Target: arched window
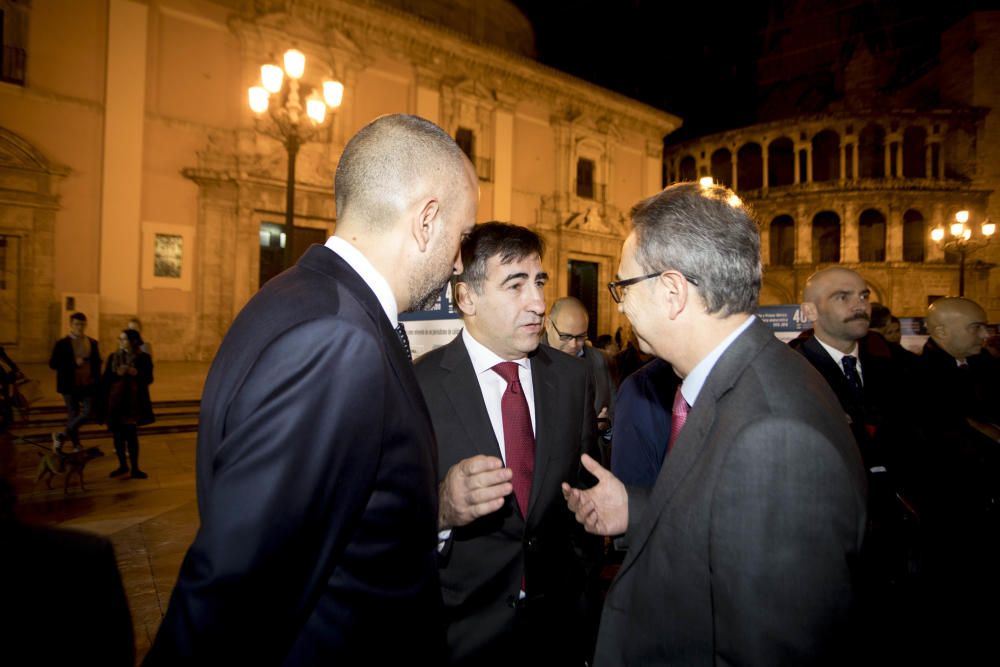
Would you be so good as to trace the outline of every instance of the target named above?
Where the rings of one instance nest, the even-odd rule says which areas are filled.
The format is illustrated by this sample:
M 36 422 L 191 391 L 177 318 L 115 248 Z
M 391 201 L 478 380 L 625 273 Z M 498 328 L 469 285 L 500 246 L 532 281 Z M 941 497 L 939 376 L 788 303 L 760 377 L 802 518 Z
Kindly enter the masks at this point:
M 885 130 L 880 126 L 871 123 L 860 132 L 858 145 L 859 159 L 859 174 L 861 178 L 885 178 Z
M 925 258 L 925 247 L 927 232 L 925 220 L 922 214 L 914 209 L 910 209 L 903 215 L 903 260 L 909 262 L 923 262 Z
M 716 182 L 732 188 L 732 153 L 727 149 L 723 148 L 715 151 L 711 157 L 711 175 Z
M 814 216 L 812 224 L 812 249 L 813 261 L 820 263 L 835 263 L 840 261 L 841 230 L 840 217 L 832 211 L 822 211 Z
M 696 181 L 698 177 L 697 174 L 697 167 L 695 157 L 688 155 L 681 159 L 679 166 L 679 181 Z
M 813 182 L 819 182 L 839 179 L 840 165 L 840 142 L 839 135 L 831 130 L 824 130 L 816 135 L 812 141 L 812 155 L 813 169 L 812 178 Z
M 795 236 L 794 221 L 790 215 L 781 215 L 771 221 L 769 230 L 770 252 L 770 266 L 793 266 L 795 257 Z
M 768 146 L 768 181 L 769 187 L 775 187 L 793 185 L 795 178 L 795 154 L 793 141 L 785 136 L 771 142 Z
M 861 213 L 859 220 L 859 259 L 863 262 L 884 262 L 886 245 L 886 218 L 881 212 L 875 209 L 867 209 Z
M 926 157 L 926 130 L 921 127 L 909 127 L 903 133 L 903 177 L 908 178 L 925 178 L 927 174 L 925 165 Z
M 763 166 L 762 151 L 760 145 L 755 143 L 748 143 L 739 149 L 737 156 L 737 181 L 738 189 L 742 191 L 758 189 L 763 186 Z

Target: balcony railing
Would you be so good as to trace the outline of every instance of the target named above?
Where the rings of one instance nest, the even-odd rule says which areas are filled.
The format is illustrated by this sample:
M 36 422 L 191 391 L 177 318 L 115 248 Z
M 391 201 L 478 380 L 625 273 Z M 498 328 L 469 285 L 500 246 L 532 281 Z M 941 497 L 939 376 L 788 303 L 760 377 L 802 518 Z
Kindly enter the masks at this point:
M 0 81 L 20 85 L 24 85 L 25 79 L 25 73 L 26 53 L 24 49 L 8 46 L 3 46 L 2 52 L 0 52 Z

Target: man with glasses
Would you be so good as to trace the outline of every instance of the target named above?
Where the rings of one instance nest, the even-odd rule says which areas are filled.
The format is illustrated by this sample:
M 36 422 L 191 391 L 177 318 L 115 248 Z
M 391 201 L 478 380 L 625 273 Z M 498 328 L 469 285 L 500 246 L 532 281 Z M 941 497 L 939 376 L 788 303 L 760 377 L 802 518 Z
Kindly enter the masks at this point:
M 587 363 L 595 389 L 594 404 L 597 421 L 598 430 L 605 442 L 610 440 L 613 421 L 615 398 L 615 385 L 610 370 L 607 358 L 602 351 L 587 344 L 587 333 L 589 325 L 589 315 L 583 303 L 574 297 L 566 296 L 555 301 L 547 318 L 543 342 L 551 347 L 583 360 Z
M 562 488 L 572 511 L 591 533 L 616 537 L 629 551 L 605 599 L 595 665 L 682 664 L 848 664 L 841 654 L 850 653 L 855 571 L 866 523 L 865 479 L 861 460 L 836 398 L 814 369 L 753 316 L 762 280 L 759 228 L 739 198 L 727 188 L 681 182 L 637 204 L 632 210 L 633 228 L 623 247 L 618 280 L 611 285 L 612 296 L 634 327 L 641 348 L 669 362 L 683 380 L 675 395 L 667 454 L 653 489 L 628 487 L 591 459 L 583 462 L 600 482 L 589 490 Z

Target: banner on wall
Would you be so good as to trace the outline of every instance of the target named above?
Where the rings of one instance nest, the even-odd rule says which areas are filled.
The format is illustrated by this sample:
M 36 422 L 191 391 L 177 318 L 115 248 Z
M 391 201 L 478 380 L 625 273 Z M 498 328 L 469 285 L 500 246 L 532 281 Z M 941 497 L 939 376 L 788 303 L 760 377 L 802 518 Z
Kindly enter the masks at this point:
M 414 359 L 436 348 L 451 342 L 464 326 L 460 316 L 452 304 L 452 290 L 450 282 L 442 291 L 435 305 L 426 310 L 414 311 L 401 314 L 399 319 L 404 325 L 409 341 L 412 355 Z

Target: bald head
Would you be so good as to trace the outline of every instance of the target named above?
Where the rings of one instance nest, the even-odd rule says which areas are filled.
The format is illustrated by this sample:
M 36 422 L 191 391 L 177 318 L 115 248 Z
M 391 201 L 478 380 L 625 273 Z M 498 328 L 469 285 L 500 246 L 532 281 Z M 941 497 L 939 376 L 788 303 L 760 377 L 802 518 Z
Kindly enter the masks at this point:
M 854 271 L 840 267 L 832 267 L 815 273 L 807 280 L 803 293 L 802 314 L 805 319 L 812 321 L 816 336 L 825 343 L 845 353 L 852 352 L 858 340 L 868 333 L 871 311 L 870 292 L 864 279 Z
M 467 158 L 452 138 L 435 124 L 413 115 L 393 114 L 379 117 L 364 127 L 348 142 L 338 164 L 335 179 L 335 198 L 338 226 L 370 232 L 383 232 L 392 227 L 411 204 L 429 194 L 443 196 L 456 191 L 465 191 L 475 186 L 475 178 Z
M 928 307 L 926 323 L 929 334 L 936 344 L 955 359 L 961 361 L 980 352 L 988 336 L 986 325 L 986 314 L 983 308 L 973 301 L 959 297 L 948 297 L 937 300 Z
M 583 303 L 576 298 L 567 296 L 558 299 L 551 308 L 546 328 L 546 333 L 549 345 L 573 356 L 577 356 L 585 345 L 586 337 L 589 325 L 589 315 Z

